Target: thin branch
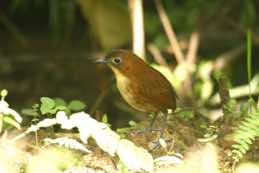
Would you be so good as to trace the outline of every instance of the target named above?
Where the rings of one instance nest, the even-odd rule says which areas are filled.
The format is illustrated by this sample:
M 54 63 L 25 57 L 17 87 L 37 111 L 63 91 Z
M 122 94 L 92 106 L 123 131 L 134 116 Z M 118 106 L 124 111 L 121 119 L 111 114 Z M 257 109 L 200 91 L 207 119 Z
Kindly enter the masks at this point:
M 197 55 L 197 53 L 199 45 L 200 37 L 198 32 L 193 32 L 191 35 L 190 41 L 189 44 L 188 51 L 186 57 L 187 62 L 191 65 L 196 63 Z
M 181 49 L 175 33 L 168 17 L 162 5 L 160 0 L 155 0 L 157 10 L 161 21 L 168 38 L 172 48 L 174 52 L 175 57 L 178 63 L 180 63 L 184 62 L 184 55 Z
M 131 18 L 132 23 L 133 41 L 133 52 L 140 56 L 143 60 L 145 56 L 145 43 L 144 26 L 143 11 L 143 7 L 142 0 L 128 0 L 128 4 Z
M 148 49 L 153 56 L 156 62 L 161 65 L 168 67 L 169 67 L 168 63 L 166 62 L 161 53 L 159 49 L 153 44 L 149 44 L 148 47 Z
M 229 93 L 232 99 L 236 99 L 249 96 L 249 84 L 251 87 L 251 95 L 253 95 L 255 96 L 259 94 L 259 87 L 258 89 L 259 81 L 259 74 L 255 76 L 254 76 L 250 83 L 248 84 L 237 86 L 230 89 L 229 88 Z M 210 101 L 209 101 L 211 105 L 216 105 L 220 103 L 220 98 L 218 93 L 211 97 Z
M 109 92 L 111 92 L 112 87 L 115 80 L 114 76 L 113 78 L 112 78 L 109 80 L 107 86 L 109 87 L 102 89 L 102 90 L 97 97 L 97 98 L 94 103 L 92 107 L 89 112 L 90 112 L 90 113 L 92 116 L 103 102 L 106 97 L 108 96 Z
M 90 114 L 93 115 L 98 108 L 103 102 L 103 101 L 107 96 L 109 93 L 111 89 L 111 87 L 109 87 L 107 88 L 102 90 L 98 96 L 94 104 L 90 110 Z
M 229 89 L 227 84 L 228 82 L 227 83 L 227 78 L 224 76 L 220 76 L 219 80 L 218 78 L 219 90 L 219 94 L 223 110 L 224 111 L 226 111 L 224 107 L 224 105 L 225 105 L 229 102 L 230 98 Z

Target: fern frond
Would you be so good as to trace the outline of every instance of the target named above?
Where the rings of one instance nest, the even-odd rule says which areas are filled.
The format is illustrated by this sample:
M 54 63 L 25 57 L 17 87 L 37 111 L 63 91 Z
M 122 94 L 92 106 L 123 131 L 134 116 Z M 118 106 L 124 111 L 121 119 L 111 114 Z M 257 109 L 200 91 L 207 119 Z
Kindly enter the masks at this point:
M 257 136 L 258 138 L 259 134 L 259 112 L 257 109 L 257 111 L 249 113 L 247 113 L 245 118 L 244 119 L 240 124 L 238 128 L 234 131 L 234 138 L 235 144 L 232 145 L 232 156 L 233 160 L 237 162 L 241 159 L 243 158 L 243 157 L 249 150 L 251 146 L 254 142 Z

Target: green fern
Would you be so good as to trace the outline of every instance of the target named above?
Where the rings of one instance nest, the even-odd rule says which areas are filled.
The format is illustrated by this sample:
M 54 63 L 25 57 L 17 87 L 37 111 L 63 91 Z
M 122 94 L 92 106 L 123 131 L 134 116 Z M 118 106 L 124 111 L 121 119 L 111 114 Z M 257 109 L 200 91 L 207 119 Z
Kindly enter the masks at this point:
M 249 150 L 251 146 L 255 140 L 255 138 L 259 136 L 259 110 L 257 110 L 255 111 L 246 113 L 246 116 L 234 133 L 234 138 L 235 144 L 232 145 L 232 157 L 235 162 L 237 162 L 241 159 L 243 158 L 243 157 Z
M 244 120 L 240 123 L 239 127 L 234 131 L 234 138 L 235 144 L 232 145 L 232 158 L 236 164 L 240 159 L 244 158 L 243 157 L 247 152 L 248 151 L 255 140 L 255 138 L 259 136 L 259 108 L 257 108 L 257 105 L 251 96 L 251 82 L 250 84 L 252 73 L 252 32 L 250 28 L 249 27 L 247 31 L 246 42 L 246 49 L 247 54 L 246 58 L 247 64 L 247 71 L 249 86 L 249 98 L 250 98 L 247 103 L 247 108 L 249 108 L 245 110 L 241 110 L 244 116 L 245 116 Z

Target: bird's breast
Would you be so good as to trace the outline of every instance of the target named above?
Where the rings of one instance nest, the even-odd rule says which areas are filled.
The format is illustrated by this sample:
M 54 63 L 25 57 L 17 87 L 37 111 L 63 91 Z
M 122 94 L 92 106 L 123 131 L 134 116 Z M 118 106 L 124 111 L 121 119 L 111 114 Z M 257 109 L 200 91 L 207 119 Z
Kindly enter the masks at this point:
M 154 106 L 150 104 L 147 102 L 143 102 L 142 96 L 140 95 L 139 95 L 138 91 L 139 89 L 137 84 L 133 82 L 135 81 L 134 80 L 130 79 L 126 76 L 117 70 L 113 69 L 114 72 L 116 77 L 116 81 L 118 89 L 123 97 L 127 103 L 137 110 L 144 112 L 147 112 L 147 110 L 150 112 L 154 112 Z

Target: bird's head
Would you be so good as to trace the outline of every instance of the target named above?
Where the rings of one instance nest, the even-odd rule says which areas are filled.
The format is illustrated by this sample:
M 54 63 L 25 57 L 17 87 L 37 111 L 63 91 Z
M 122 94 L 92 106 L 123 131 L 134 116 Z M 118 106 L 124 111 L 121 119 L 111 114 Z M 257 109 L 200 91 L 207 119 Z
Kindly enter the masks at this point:
M 106 55 L 105 57 L 97 60 L 96 62 L 99 63 L 103 63 L 108 65 L 115 73 L 115 74 L 119 72 L 119 73 L 126 74 L 134 74 L 134 71 L 141 69 L 141 67 L 142 67 L 146 65 L 144 61 L 136 55 L 130 51 L 124 50 L 114 50 Z

